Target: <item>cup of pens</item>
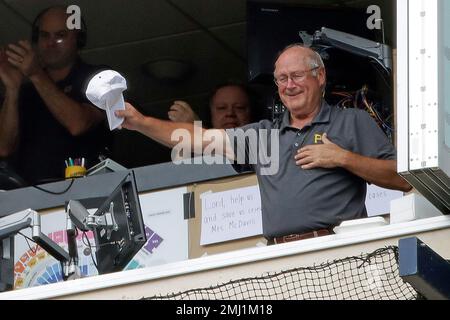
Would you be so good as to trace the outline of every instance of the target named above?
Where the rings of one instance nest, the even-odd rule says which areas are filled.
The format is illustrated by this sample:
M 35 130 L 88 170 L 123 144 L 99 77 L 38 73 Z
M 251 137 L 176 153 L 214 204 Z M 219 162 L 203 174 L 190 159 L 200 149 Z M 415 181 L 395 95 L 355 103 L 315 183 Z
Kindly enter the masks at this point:
M 65 177 L 66 179 L 71 178 L 84 177 L 86 174 L 85 162 L 85 158 L 76 158 L 74 159 L 70 158 L 67 160 L 65 160 L 66 167 L 65 170 Z

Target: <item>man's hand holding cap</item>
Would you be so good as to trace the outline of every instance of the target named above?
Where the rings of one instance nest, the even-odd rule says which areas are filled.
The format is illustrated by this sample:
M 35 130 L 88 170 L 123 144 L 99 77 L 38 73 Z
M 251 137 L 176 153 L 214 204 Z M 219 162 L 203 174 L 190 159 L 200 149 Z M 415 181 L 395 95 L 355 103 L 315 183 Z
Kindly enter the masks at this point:
M 88 84 L 86 92 L 87 98 L 97 107 L 106 111 L 110 130 L 113 130 L 119 127 L 123 123 L 123 118 L 120 118 L 115 115 L 115 110 L 125 110 L 125 102 L 122 92 L 127 89 L 127 86 L 125 78 L 117 72 L 113 70 L 104 70 L 94 75 Z

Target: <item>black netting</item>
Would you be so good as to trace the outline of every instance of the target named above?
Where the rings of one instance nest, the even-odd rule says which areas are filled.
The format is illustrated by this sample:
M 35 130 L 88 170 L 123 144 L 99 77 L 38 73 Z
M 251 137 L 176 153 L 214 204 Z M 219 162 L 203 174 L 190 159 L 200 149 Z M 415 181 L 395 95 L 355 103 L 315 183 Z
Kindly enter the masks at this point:
M 207 288 L 192 289 L 187 291 L 150 297 L 144 299 L 173 299 L 191 300 L 219 299 L 245 300 L 252 299 L 258 300 L 291 299 L 361 299 L 408 300 L 420 298 L 418 294 L 409 284 L 404 282 L 399 275 L 398 268 L 398 248 L 394 246 L 379 249 L 369 254 L 364 254 L 337 260 L 310 267 L 302 267 L 251 278 L 240 279 Z

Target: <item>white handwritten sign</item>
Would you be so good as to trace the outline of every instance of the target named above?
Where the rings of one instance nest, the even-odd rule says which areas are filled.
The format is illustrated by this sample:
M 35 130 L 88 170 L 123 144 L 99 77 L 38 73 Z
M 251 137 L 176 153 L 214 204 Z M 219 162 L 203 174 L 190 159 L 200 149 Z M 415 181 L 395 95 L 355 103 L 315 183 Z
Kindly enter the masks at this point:
M 381 215 L 389 213 L 390 209 L 390 201 L 394 199 L 401 198 L 404 194 L 400 191 L 398 191 L 387 189 L 382 188 L 372 184 L 368 184 L 367 188 L 366 201 L 365 201 L 367 212 L 369 217 L 374 216 Z
M 262 234 L 261 202 L 259 188 L 258 186 L 252 186 L 223 192 L 211 193 L 201 195 L 202 205 L 201 238 L 199 244 L 205 245 L 253 236 Z

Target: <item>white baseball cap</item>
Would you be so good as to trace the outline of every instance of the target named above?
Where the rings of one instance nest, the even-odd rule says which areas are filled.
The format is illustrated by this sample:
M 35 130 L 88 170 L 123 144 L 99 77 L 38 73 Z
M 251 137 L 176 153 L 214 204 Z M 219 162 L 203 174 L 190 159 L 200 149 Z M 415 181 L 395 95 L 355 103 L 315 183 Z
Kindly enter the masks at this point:
M 86 93 L 87 98 L 97 107 L 106 111 L 108 121 L 110 130 L 114 130 L 122 124 L 124 120 L 123 118 L 119 118 L 113 113 L 117 110 L 125 110 L 125 101 L 122 92 L 127 89 L 126 79 L 120 74 L 113 70 L 104 70 L 94 75 L 89 82 L 87 86 Z

